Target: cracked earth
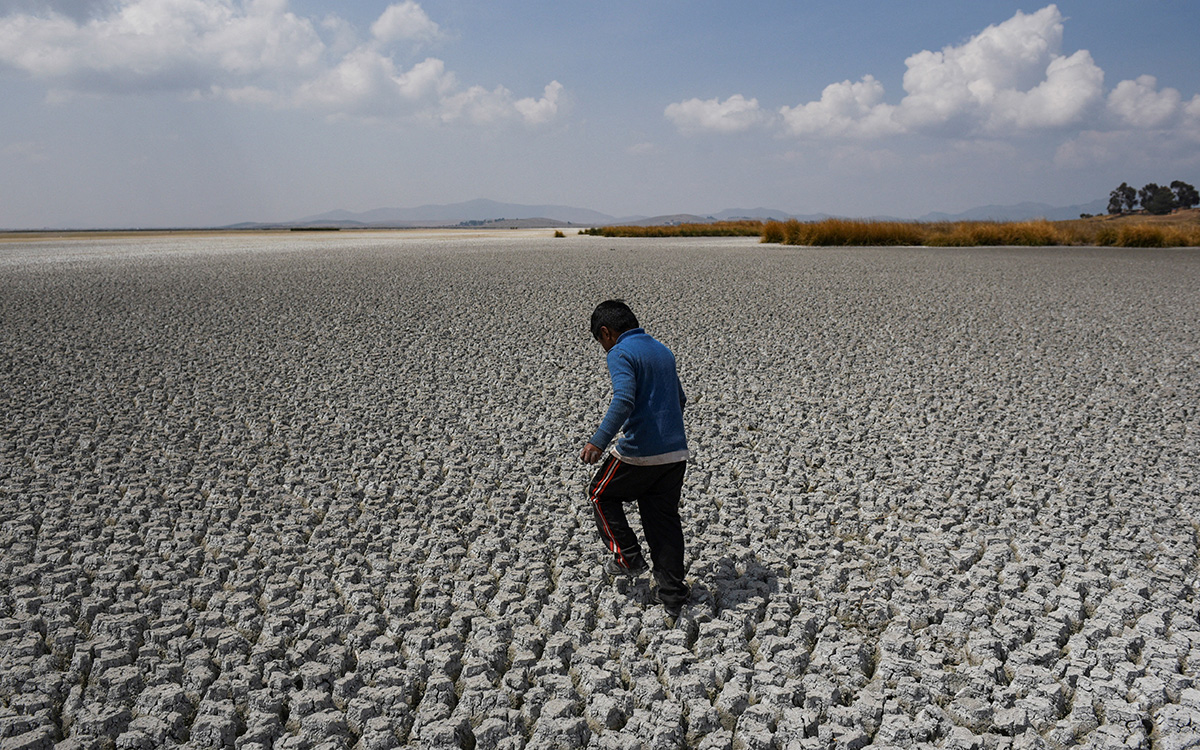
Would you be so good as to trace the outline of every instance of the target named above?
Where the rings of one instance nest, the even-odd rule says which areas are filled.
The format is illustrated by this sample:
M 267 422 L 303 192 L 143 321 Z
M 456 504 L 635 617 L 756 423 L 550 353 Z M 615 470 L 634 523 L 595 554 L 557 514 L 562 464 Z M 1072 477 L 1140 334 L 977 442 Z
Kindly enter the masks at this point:
M 347 233 L 329 236 L 173 236 L 9 243 L 0 247 L 0 745 L 6 750 L 38 748 L 685 748 L 1200 748 L 1200 604 L 1196 600 L 1200 494 L 1200 255 L 1193 251 L 1066 249 L 784 249 L 742 240 L 620 240 L 572 237 Z M 625 297 L 648 330 L 675 350 L 690 404 L 685 414 L 693 451 L 682 502 L 693 600 L 676 621 L 655 604 L 649 577 L 611 582 L 602 575 L 578 450 L 603 414 L 610 391 L 602 353 L 585 328 L 596 301 Z

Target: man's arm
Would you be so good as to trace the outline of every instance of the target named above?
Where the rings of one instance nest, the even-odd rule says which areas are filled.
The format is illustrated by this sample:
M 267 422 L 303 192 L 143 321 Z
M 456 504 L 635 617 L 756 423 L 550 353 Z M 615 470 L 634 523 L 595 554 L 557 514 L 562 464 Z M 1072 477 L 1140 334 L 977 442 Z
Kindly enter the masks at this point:
M 596 432 L 580 452 L 581 460 L 587 463 L 595 463 L 616 434 L 624 425 L 634 408 L 636 388 L 636 383 L 632 363 L 618 353 L 610 353 L 608 364 L 613 386 L 613 396 L 605 416 Z

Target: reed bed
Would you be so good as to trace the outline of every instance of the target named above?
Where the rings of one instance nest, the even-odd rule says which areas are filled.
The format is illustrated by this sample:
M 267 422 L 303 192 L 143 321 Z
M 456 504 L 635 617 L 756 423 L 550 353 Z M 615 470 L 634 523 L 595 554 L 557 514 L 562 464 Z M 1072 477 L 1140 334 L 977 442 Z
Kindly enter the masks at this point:
M 1200 225 L 1156 225 L 1150 224 L 1090 225 L 1042 220 L 1019 222 L 903 222 L 827 219 L 822 221 L 807 223 L 795 220 L 767 222 L 763 227 L 761 242 L 795 245 L 824 246 L 938 246 L 942 247 L 1091 245 L 1125 247 L 1200 247 Z
M 762 236 L 764 229 L 764 222 L 752 220 L 703 223 L 685 223 L 673 225 L 651 226 L 642 226 L 624 225 L 596 227 L 581 231 L 580 234 L 607 237 L 643 237 L 652 238 L 675 237 L 716 236 Z
M 1143 224 L 1129 224 L 1118 227 L 1105 227 L 1096 233 L 1093 244 L 1104 246 L 1156 248 L 1154 247 L 1193 247 L 1200 246 L 1200 227 L 1168 226 L 1159 226 Z

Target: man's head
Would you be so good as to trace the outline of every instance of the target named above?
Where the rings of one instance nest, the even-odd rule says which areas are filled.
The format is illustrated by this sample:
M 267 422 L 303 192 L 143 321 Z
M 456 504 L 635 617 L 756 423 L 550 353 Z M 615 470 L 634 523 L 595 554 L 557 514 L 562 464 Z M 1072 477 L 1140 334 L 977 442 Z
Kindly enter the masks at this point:
M 637 319 L 626 303 L 621 299 L 603 301 L 597 306 L 591 315 L 590 328 L 593 337 L 603 345 L 606 352 L 610 349 L 620 335 L 629 330 L 639 327 Z

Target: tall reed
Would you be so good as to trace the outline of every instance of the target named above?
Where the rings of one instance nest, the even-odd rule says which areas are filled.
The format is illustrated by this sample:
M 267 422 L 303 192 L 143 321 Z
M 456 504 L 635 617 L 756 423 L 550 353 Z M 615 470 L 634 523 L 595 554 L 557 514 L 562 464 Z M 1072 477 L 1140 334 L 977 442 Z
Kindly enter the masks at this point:
M 743 220 L 706 223 L 684 223 L 672 225 L 639 226 L 625 225 L 595 227 L 579 232 L 587 235 L 607 237 L 683 237 L 706 236 L 761 236 L 764 230 L 763 222 L 755 220 Z
M 1144 224 L 1125 225 L 1115 229 L 1101 232 L 1097 238 L 1096 244 L 1103 245 L 1127 247 L 1143 247 L 1147 248 L 1166 247 L 1200 246 L 1200 227 L 1160 226 Z
M 1042 220 L 1018 222 L 993 222 L 977 221 L 925 223 L 916 222 L 862 221 L 839 219 L 829 219 L 808 223 L 792 219 L 784 222 L 770 221 L 763 226 L 761 242 L 818 246 L 935 246 L 939 247 L 1092 245 L 1130 247 L 1169 247 L 1200 246 L 1200 225 L 1183 225 L 1124 224 L 1120 226 L 1059 223 Z

